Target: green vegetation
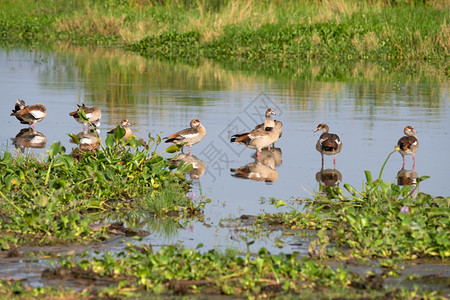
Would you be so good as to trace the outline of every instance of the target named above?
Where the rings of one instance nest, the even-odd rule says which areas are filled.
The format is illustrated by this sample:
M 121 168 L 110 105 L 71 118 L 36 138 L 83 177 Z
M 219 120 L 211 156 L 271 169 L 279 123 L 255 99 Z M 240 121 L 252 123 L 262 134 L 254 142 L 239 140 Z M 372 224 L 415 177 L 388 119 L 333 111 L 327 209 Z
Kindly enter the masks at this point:
M 0 227 L 1 231 L 0 244 L 3 249 L 8 249 L 11 244 L 35 243 L 40 244 L 53 244 L 59 242 L 83 242 L 107 237 L 105 231 L 94 231 L 88 226 L 94 221 L 87 216 L 95 210 L 105 214 L 117 210 L 128 211 L 133 209 L 148 212 L 140 207 L 140 201 L 124 201 L 142 198 L 145 194 L 154 197 L 162 193 L 166 195 L 168 186 L 172 194 L 169 210 L 176 210 L 184 216 L 189 212 L 190 217 L 201 214 L 202 202 L 195 203 L 185 195 L 189 189 L 189 184 L 184 175 L 192 166 L 186 163 L 174 171 L 174 166 L 170 165 L 170 159 L 166 159 L 161 156 L 164 152 L 172 153 L 178 151 L 179 147 L 172 145 L 160 153 L 155 152 L 161 138 L 150 138 L 148 146 L 144 141 L 137 141 L 133 136 L 126 144 L 121 137 L 125 133 L 117 129 L 115 136 L 109 135 L 105 142 L 107 146 L 93 152 L 85 152 L 76 148 L 69 156 L 59 142 L 51 146 L 46 159 L 20 155 L 16 157 L 7 152 L 0 159 L 0 173 L 4 175 L 0 180 Z M 153 213 L 163 214 L 155 210 L 164 208 L 158 205 Z M 70 135 L 77 142 L 76 136 Z
M 246 69 L 252 68 L 283 69 L 301 61 L 305 64 L 311 59 L 332 59 L 348 62 L 361 59 L 367 61 L 385 60 L 394 62 L 403 61 L 415 62 L 425 61 L 434 67 L 429 71 L 432 76 L 450 75 L 450 66 L 448 62 L 450 38 L 448 5 L 443 1 L 437 0 L 424 3 L 413 1 L 381 1 L 364 2 L 351 0 L 331 1 L 242 1 L 205 1 L 189 3 L 184 1 L 160 1 L 112 0 L 99 3 L 87 0 L 72 1 L 68 6 L 65 1 L 55 0 L 34 1 L 28 0 L 14 1 L 9 0 L 0 2 L 0 39 L 3 45 L 30 44 L 53 41 L 69 41 L 76 44 L 103 44 L 123 46 L 146 56 L 189 62 L 197 61 L 202 58 L 209 58 Z
M 259 249 L 257 255 L 251 255 L 250 246 L 254 243 L 243 237 L 247 244 L 247 252 L 209 250 L 189 249 L 174 245 L 162 247 L 155 253 L 152 246 L 128 244 L 124 251 L 117 253 L 101 252 L 77 254 L 67 257 L 59 256 L 54 266 L 41 274 L 46 280 L 71 280 L 79 278 L 96 283 L 96 290 L 85 289 L 81 292 L 51 287 L 31 289 L 20 281 L 0 280 L 0 294 L 27 297 L 71 295 L 81 297 L 140 296 L 154 294 L 184 295 L 188 294 L 262 296 L 293 296 L 308 300 L 319 289 L 324 297 L 358 298 L 443 299 L 437 292 L 389 288 L 382 287 L 385 278 L 398 275 L 396 270 L 401 259 L 429 258 L 438 257 L 445 260 L 450 256 L 449 221 L 450 199 L 418 193 L 408 185 L 403 187 L 372 179 L 370 172 L 366 172 L 366 184 L 359 194 L 352 186 L 343 185 L 350 195 L 346 196 L 340 187 L 326 188 L 327 195 L 318 195 L 306 205 L 303 212 L 293 206 L 291 212 L 260 216 L 260 222 L 272 222 L 293 228 L 319 229 L 316 239 L 309 246 L 310 257 L 298 257 L 298 253 L 273 255 L 263 248 Z M 170 170 L 167 161 L 154 151 L 149 155 L 159 142 L 159 138 L 149 140 L 151 147 L 130 137 L 129 145 L 121 138 L 123 134 L 119 130 L 116 136 L 110 135 L 106 141 L 107 147 L 94 153 L 86 154 L 76 163 L 70 155 L 65 155 L 59 144 L 52 145 L 46 162 L 38 162 L 34 159 L 19 157 L 14 161 L 7 153 L 0 165 L 8 174 L 4 179 L 1 227 L 4 233 L 1 241 L 12 242 L 12 232 L 21 232 L 23 236 L 38 236 L 41 243 L 54 239 L 77 241 L 105 237 L 105 231 L 91 233 L 79 214 L 92 210 L 113 212 L 107 219 L 114 219 L 114 210 L 132 208 L 124 201 L 111 201 L 111 195 L 103 197 L 102 188 L 105 194 L 115 192 L 100 186 L 99 176 L 122 182 L 124 187 L 136 184 L 143 185 L 138 194 L 149 193 L 136 207 L 157 216 L 165 215 L 178 208 L 178 213 L 201 216 L 202 202 L 195 206 L 192 194 L 185 195 L 186 182 L 181 172 L 190 170 L 190 165 L 181 165 L 176 173 Z M 329 259 L 363 261 L 368 258 L 379 258 L 378 263 L 385 271 L 378 275 L 369 268 L 364 275 L 355 273 L 342 266 L 332 267 L 326 263 Z M 88 183 L 91 187 L 75 191 L 72 185 L 64 184 L 64 180 L 70 181 L 75 172 L 80 179 L 84 172 L 90 172 L 79 184 Z M 130 225 L 146 218 L 145 214 L 136 216 L 130 212 L 125 219 Z M 119 189 L 115 198 L 124 199 L 138 196 Z M 61 186 L 65 193 L 78 206 L 72 207 L 62 196 Z M 26 171 L 31 163 L 41 165 L 43 170 Z M 176 152 L 180 146 L 171 146 L 163 152 Z M 149 226 L 159 226 L 163 220 L 149 222 Z M 287 206 L 286 202 L 278 200 L 276 206 Z M 38 201 L 31 201 L 26 195 L 33 195 Z M 30 242 L 27 237 L 14 242 Z M 143 151 L 136 149 L 140 144 L 145 146 Z M 418 183 L 427 177 L 420 177 Z
M 345 196 L 340 187 L 328 187 L 326 196 L 317 194 L 315 199 L 309 202 L 306 214 L 292 206 L 291 212 L 274 215 L 266 215 L 262 218 L 275 221 L 291 228 L 299 228 L 320 229 L 318 239 L 310 245 L 310 254 L 324 258 L 330 256 L 373 257 L 412 259 L 428 257 L 439 257 L 443 259 L 450 257 L 450 198 L 435 197 L 419 192 L 416 196 L 410 185 L 402 187 L 381 180 L 382 169 L 378 180 L 373 180 L 370 172 L 366 171 L 366 182 L 362 192 L 357 193 L 355 188 L 347 184 L 343 185 L 350 194 Z M 328 252 L 327 248 L 330 244 L 330 237 L 325 234 L 325 230 L 331 230 L 331 240 L 336 243 L 337 248 Z M 280 200 L 276 203 L 277 207 L 286 206 L 286 202 Z M 428 177 L 417 178 L 418 184 Z M 340 251 L 349 249 L 350 253 L 346 255 Z
M 383 279 L 387 274 L 377 275 L 369 272 L 365 275 L 359 275 L 348 271 L 341 267 L 333 268 L 306 258 L 298 259 L 295 253 L 287 255 L 272 255 L 262 248 L 254 258 L 242 258 L 230 250 L 223 253 L 212 250 L 203 253 L 194 249 L 188 249 L 176 246 L 167 246 L 154 253 L 151 246 L 138 247 L 129 244 L 125 251 L 117 254 L 105 253 L 96 257 L 82 255 L 60 260 L 55 268 L 45 270 L 42 275 L 46 280 L 83 278 L 84 281 L 101 282 L 110 286 L 89 291 L 87 289 L 80 293 L 86 297 L 90 294 L 99 297 L 118 297 L 145 296 L 145 293 L 169 295 L 203 294 L 210 295 L 227 295 L 244 296 L 248 298 L 288 295 L 303 299 L 317 298 L 317 290 L 321 292 L 321 298 L 335 297 L 377 299 L 381 298 L 412 299 L 418 295 L 418 291 L 412 291 L 382 288 Z M 0 293 L 8 295 L 16 294 L 26 297 L 32 295 L 65 294 L 62 288 L 45 288 L 29 290 L 19 282 L 0 281 Z M 427 299 L 439 299 L 436 292 L 431 293 L 422 291 L 419 295 L 426 295 Z
M 232 80 L 241 82 L 250 73 L 289 78 L 289 85 L 296 79 L 309 80 L 374 80 L 392 83 L 401 79 L 447 81 L 450 74 L 449 47 L 450 43 L 449 10 L 446 1 L 383 0 L 364 2 L 354 0 L 294 1 L 214 1 L 109 0 L 100 2 L 91 0 L 64 1 L 60 0 L 2 0 L 0 4 L 0 46 L 5 47 L 51 45 L 57 51 L 72 50 L 74 46 L 103 45 L 126 49 L 145 56 L 189 64 L 175 66 L 182 69 L 177 75 L 184 78 L 228 76 L 226 69 L 245 70 Z M 287 213 L 261 215 L 255 227 L 275 224 L 292 229 L 318 229 L 317 239 L 309 245 L 309 257 L 298 258 L 296 253 L 273 255 L 263 248 L 251 256 L 249 241 L 247 253 L 208 251 L 171 246 L 163 247 L 156 252 L 149 246 L 128 245 L 124 252 L 87 254 L 58 259 L 55 267 L 42 273 L 48 279 L 91 278 L 97 285 L 95 290 L 69 291 L 51 287 L 31 288 L 19 281 L 0 280 L 0 296 L 32 298 L 41 296 L 74 297 L 144 296 L 148 293 L 191 294 L 222 294 L 251 297 L 258 296 L 317 297 L 318 290 L 327 298 L 439 298 L 438 294 L 415 290 L 383 289 L 382 280 L 396 272 L 356 274 L 343 267 L 332 268 L 325 263 L 329 259 L 379 259 L 379 264 L 386 269 L 396 269 L 397 260 L 424 258 L 448 259 L 450 255 L 450 198 L 434 197 L 373 178 L 366 171 L 366 182 L 361 192 L 348 185 L 341 188 L 326 188 L 326 195 L 318 194 L 311 200 L 303 200 L 300 207 L 278 200 L 276 206 L 291 206 Z M 149 228 L 169 236 L 194 218 L 202 220 L 205 201 L 196 201 L 187 195 L 190 186 L 184 175 L 192 169 L 188 163 L 174 168 L 166 154 L 178 152 L 179 146 L 172 145 L 158 154 L 159 136 L 145 142 L 132 137 L 126 142 L 119 127 L 98 149 L 87 152 L 77 148 L 69 155 L 59 142 L 51 146 L 45 159 L 4 153 L 0 160 L 0 249 L 9 249 L 12 256 L 17 246 L 34 244 L 81 243 L 108 238 L 111 233 L 103 225 L 104 219 L 125 221 L 130 228 L 145 222 Z M 114 85 L 110 90 L 95 91 L 97 83 L 121 75 L 126 83 L 149 82 L 147 76 L 168 76 L 156 62 L 149 71 L 146 62 L 131 55 L 117 56 L 113 49 L 89 51 L 89 58 L 82 47 L 72 51 L 76 64 L 95 100 L 108 98 L 111 106 L 133 92 L 137 84 Z M 111 62 L 102 72 L 91 72 L 106 55 L 104 51 L 113 51 Z M 431 105 L 439 107 L 440 103 L 428 103 L 410 91 L 413 105 Z M 164 80 L 193 88 L 191 82 L 168 77 Z M 216 84 L 215 89 L 223 88 L 215 80 L 197 80 L 195 84 Z M 202 71 L 186 67 L 205 60 Z M 100 223 L 100 229 L 94 229 L 92 223 Z M 70 135 L 75 143 L 79 143 L 77 136 Z M 438 86 L 433 92 L 442 92 Z

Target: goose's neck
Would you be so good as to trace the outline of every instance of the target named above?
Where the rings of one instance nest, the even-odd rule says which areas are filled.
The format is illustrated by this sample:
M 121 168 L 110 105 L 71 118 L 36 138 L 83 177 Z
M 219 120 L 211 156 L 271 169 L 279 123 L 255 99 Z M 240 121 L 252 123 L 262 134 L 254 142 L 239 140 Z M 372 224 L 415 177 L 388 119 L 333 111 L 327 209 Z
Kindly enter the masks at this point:
M 405 131 L 405 134 L 408 136 L 414 137 L 414 138 L 418 140 L 418 139 L 417 135 L 413 132 L 408 130 L 409 131 Z

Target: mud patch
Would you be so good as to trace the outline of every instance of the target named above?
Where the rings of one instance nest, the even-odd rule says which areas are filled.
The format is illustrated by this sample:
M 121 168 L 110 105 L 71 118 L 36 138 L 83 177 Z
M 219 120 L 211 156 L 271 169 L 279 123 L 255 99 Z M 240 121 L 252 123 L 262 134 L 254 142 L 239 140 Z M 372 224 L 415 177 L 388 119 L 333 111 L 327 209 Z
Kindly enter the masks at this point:
M 72 268 L 62 267 L 57 267 L 53 269 L 46 269 L 41 273 L 42 278 L 48 281 L 69 282 L 73 285 L 84 286 L 107 286 L 111 284 L 115 284 L 121 280 L 125 280 L 127 278 L 113 278 L 109 276 L 101 276 L 89 269 L 85 270 L 77 266 Z

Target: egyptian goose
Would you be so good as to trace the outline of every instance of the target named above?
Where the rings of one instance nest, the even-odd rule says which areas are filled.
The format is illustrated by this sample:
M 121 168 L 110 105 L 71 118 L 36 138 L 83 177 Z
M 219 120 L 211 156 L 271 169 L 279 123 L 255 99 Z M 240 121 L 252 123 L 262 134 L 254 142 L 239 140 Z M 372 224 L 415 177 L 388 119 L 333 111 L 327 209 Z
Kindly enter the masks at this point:
M 256 154 L 256 158 L 259 159 L 260 157 L 260 153 L 262 149 L 268 147 L 277 141 L 279 137 L 279 132 L 274 130 L 266 131 L 262 129 L 258 129 L 247 133 L 233 135 L 229 142 L 236 142 L 244 145 L 252 149 L 256 149 L 257 153 Z
M 190 123 L 191 128 L 187 128 L 173 134 L 167 137 L 164 137 L 166 143 L 173 142 L 174 144 L 187 143 L 183 146 L 189 146 L 189 154 L 191 154 L 191 146 L 201 141 L 205 137 L 206 133 L 205 127 L 201 123 L 199 119 L 193 119 Z M 184 153 L 182 147 L 180 152 Z
M 255 126 L 254 130 L 260 130 L 258 129 L 269 131 L 273 130 L 275 126 L 276 122 L 271 117 L 271 115 L 276 115 L 276 113 L 272 110 L 274 109 L 268 108 L 265 114 L 265 122 L 257 125 Z M 233 137 L 237 137 L 248 134 L 250 132 L 246 132 L 242 133 L 233 135 Z
M 282 134 L 282 129 L 283 123 L 281 121 L 275 120 L 274 119 L 275 125 L 273 129 L 275 131 L 279 133 L 278 139 L 279 138 L 281 138 Z M 274 144 L 273 145 L 274 147 Z
M 69 115 L 74 117 L 74 119 L 78 122 L 83 124 L 83 131 L 85 130 L 87 123 L 88 125 L 88 130 L 89 128 L 89 124 L 91 124 L 96 128 L 101 125 L 100 124 L 101 114 L 101 110 L 97 107 L 86 107 L 84 103 L 81 106 L 77 104 L 78 108 L 76 111 L 70 113 Z M 81 120 L 79 116 L 79 112 L 80 108 L 82 108 L 89 122 L 85 122 Z
M 256 125 L 254 130 L 263 129 L 267 131 L 274 130 L 278 132 L 279 132 L 279 139 L 282 135 L 282 126 L 283 126 L 282 122 L 277 120 L 273 120 L 270 115 L 275 115 L 277 114 L 273 111 L 274 110 L 269 108 L 266 112 L 265 117 L 266 115 L 266 119 L 264 123 Z M 270 145 L 268 148 L 270 149 Z
M 35 126 L 36 122 L 42 121 L 46 117 L 47 113 L 46 107 L 41 104 L 37 104 L 26 106 L 24 100 L 18 99 L 15 104 L 15 108 L 12 111 L 11 116 L 15 116 L 19 120 L 21 124 L 27 124 L 35 130 Z
M 403 160 L 403 169 L 405 165 L 405 155 L 412 155 L 413 159 L 413 164 L 412 168 L 414 171 L 415 167 L 415 154 L 418 149 L 419 145 L 417 136 L 415 134 L 416 132 L 412 126 L 407 126 L 404 128 L 404 132 L 406 136 L 401 137 L 398 141 L 398 145 L 400 149 L 399 151 L 402 156 Z
M 329 129 L 328 124 L 320 123 L 316 128 L 314 132 L 321 130 L 324 130 L 317 142 L 316 147 L 317 151 L 321 152 L 322 160 L 322 168 L 324 164 L 324 155 L 334 155 L 333 163 L 336 168 L 336 155 L 341 151 L 342 147 L 342 143 L 339 137 L 335 134 L 328 133 Z
M 275 122 L 271 117 L 271 115 L 275 115 L 277 114 L 273 111 L 274 110 L 270 108 L 266 110 L 265 116 L 266 118 L 264 123 L 256 125 L 254 129 L 256 130 L 261 129 L 268 130 L 272 130 L 275 126 Z
M 125 130 L 125 136 L 124 134 L 123 139 L 126 141 L 132 134 L 132 130 L 128 127 L 131 126 L 131 125 L 127 119 L 123 119 L 120 123 L 119 125 Z M 115 128 L 107 132 L 109 134 L 114 134 L 115 132 Z
M 43 134 L 34 130 L 31 128 L 24 128 L 20 130 L 20 131 L 12 140 L 14 145 L 19 149 L 23 151 L 24 148 L 45 148 L 47 141 L 47 137 Z

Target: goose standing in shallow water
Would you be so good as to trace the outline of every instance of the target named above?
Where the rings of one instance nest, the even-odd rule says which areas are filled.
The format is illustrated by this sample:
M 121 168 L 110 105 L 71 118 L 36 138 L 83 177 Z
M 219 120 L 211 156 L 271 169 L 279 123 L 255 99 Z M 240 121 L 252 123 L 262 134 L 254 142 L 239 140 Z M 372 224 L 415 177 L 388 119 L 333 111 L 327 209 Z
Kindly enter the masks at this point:
M 271 117 L 271 115 L 276 115 L 273 109 L 268 108 L 265 114 L 265 116 L 266 118 L 264 123 L 256 125 L 253 131 L 259 130 L 270 131 L 274 129 L 275 125 L 276 125 L 274 120 Z M 245 135 L 247 135 L 251 132 L 249 131 L 247 132 L 235 134 L 231 137 L 236 139 Z
M 184 145 L 189 147 L 189 154 L 191 154 L 191 146 L 201 141 L 205 137 L 206 133 L 206 129 L 201 123 L 199 119 L 193 119 L 190 123 L 191 128 L 187 128 L 173 134 L 167 137 L 164 137 L 166 143 L 172 142 L 172 143 L 176 144 L 187 143 Z M 184 153 L 182 147 L 180 152 Z
M 324 164 L 324 155 L 334 155 L 333 164 L 335 169 L 336 165 L 336 155 L 341 151 L 342 147 L 342 143 L 338 135 L 329 133 L 329 128 L 327 124 L 321 122 L 316 128 L 314 132 L 321 130 L 324 130 L 316 144 L 316 149 L 321 153 L 322 159 L 322 169 Z
M 282 126 L 283 126 L 282 122 L 277 120 L 273 120 L 270 115 L 276 115 L 276 113 L 272 110 L 274 109 L 268 109 L 265 114 L 266 118 L 265 122 L 261 124 L 256 125 L 254 130 L 262 129 L 266 131 L 274 130 L 280 133 L 279 134 L 279 139 L 282 135 Z M 268 147 L 270 150 L 270 145 Z
M 68 114 L 71 116 L 78 122 L 83 124 L 83 130 L 84 132 L 87 124 L 89 130 L 89 123 L 93 125 L 96 128 L 100 126 L 101 112 L 101 110 L 97 107 L 86 107 L 84 103 L 80 106 L 79 104 L 77 110 Z M 84 121 L 80 119 L 79 112 L 80 108 L 82 108 L 88 120 L 88 122 L 84 122 Z
M 419 145 L 417 136 L 414 134 L 416 133 L 415 129 L 411 126 L 406 126 L 404 129 L 405 136 L 401 137 L 398 141 L 398 145 L 400 149 L 399 151 L 402 156 L 403 160 L 403 169 L 405 166 L 405 155 L 412 155 L 413 159 L 413 164 L 412 168 L 414 171 L 415 167 L 415 154 L 418 149 Z
M 36 122 L 42 121 L 46 117 L 47 113 L 46 107 L 41 104 L 37 104 L 26 106 L 24 100 L 18 99 L 15 104 L 15 108 L 10 115 L 15 117 L 19 120 L 21 124 L 29 124 L 29 126 L 35 130 L 35 126 Z
M 258 161 L 260 157 L 260 153 L 262 149 L 268 147 L 277 141 L 279 137 L 279 132 L 274 130 L 267 131 L 262 129 L 258 129 L 252 131 L 248 133 L 233 135 L 229 142 L 236 142 L 246 146 L 257 151 L 256 157 Z
M 132 134 L 132 130 L 128 127 L 131 126 L 131 125 L 127 119 L 123 119 L 120 123 L 119 125 L 125 130 L 125 136 L 124 134 L 123 139 L 126 141 Z M 114 134 L 115 132 L 115 128 L 107 132 L 109 134 Z

